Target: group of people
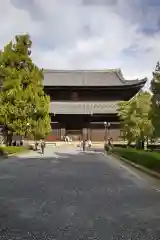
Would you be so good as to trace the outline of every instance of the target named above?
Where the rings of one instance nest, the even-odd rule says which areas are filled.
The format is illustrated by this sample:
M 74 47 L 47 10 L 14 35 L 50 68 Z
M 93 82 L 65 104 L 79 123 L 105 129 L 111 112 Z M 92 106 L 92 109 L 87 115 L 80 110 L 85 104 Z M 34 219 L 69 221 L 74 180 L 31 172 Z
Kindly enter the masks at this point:
M 91 148 L 92 144 L 91 140 L 82 140 L 80 146 L 84 152 L 86 149 L 86 148 L 89 149 Z
M 38 143 L 38 141 L 35 142 L 35 151 L 39 150 L 38 149 L 38 145 L 39 147 L 40 145 L 41 153 L 44 154 L 44 151 L 46 144 L 44 140 L 45 139 L 41 139 Z
M 90 149 L 92 145 L 92 144 L 91 140 L 84 140 L 84 139 L 80 142 L 80 146 L 83 151 L 87 150 L 85 149 Z M 36 152 L 38 150 L 38 146 L 40 146 L 41 150 L 41 153 L 44 154 L 44 150 L 46 146 L 46 144 L 44 140 L 45 139 L 41 139 L 38 143 L 38 141 L 35 142 L 35 148 Z M 104 145 L 106 145 L 109 147 L 107 148 L 111 148 L 113 144 L 113 139 L 111 138 L 109 138 L 107 143 Z

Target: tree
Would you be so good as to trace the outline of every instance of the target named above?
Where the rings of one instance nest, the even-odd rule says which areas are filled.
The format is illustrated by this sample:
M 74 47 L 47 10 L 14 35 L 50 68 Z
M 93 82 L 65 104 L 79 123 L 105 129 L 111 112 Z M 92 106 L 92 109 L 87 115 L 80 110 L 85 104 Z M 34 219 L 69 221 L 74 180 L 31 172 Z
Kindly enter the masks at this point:
M 121 122 L 122 130 L 123 128 L 124 139 L 128 140 L 128 144 L 130 145 L 130 144 L 134 139 L 134 135 L 132 131 L 134 129 L 131 126 L 135 123 L 132 120 L 131 116 L 133 111 L 131 103 L 131 99 L 130 101 L 121 101 L 119 104 L 119 110 L 118 114 L 120 118 Z
M 152 112 L 153 112 L 152 116 L 152 120 L 154 127 L 154 137 L 160 137 L 160 62 L 157 62 L 157 64 L 154 72 L 153 73 L 153 78 L 151 82 L 151 90 L 153 94 L 152 97 Z
M 1 81 L 0 110 L 0 118 L 1 124 L 4 124 L 7 134 L 10 143 L 13 134 L 19 135 L 23 135 L 39 137 L 43 137 L 50 132 L 51 128 L 50 127 L 49 104 L 50 100 L 48 96 L 44 93 L 43 86 L 43 70 L 38 69 L 38 68 L 32 61 L 31 56 L 31 47 L 32 43 L 30 39 L 29 35 L 20 35 L 15 37 L 15 41 L 10 43 L 5 46 L 3 51 L 0 54 L 0 77 Z
M 145 140 L 153 134 L 153 130 L 151 114 L 152 107 L 151 102 L 151 94 L 148 92 L 144 92 L 140 91 L 135 97 L 128 101 L 124 101 L 120 102 L 119 115 L 121 121 L 124 134 L 124 136 L 128 141 L 129 145 L 132 141 L 136 141 L 137 145 L 138 146 L 142 146 Z

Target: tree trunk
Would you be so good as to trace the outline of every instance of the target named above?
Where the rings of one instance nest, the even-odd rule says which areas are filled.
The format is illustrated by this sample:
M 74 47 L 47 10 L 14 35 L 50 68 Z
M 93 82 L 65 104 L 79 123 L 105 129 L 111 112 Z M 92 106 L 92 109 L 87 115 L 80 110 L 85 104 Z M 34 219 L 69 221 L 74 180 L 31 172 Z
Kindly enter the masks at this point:
M 127 147 L 131 147 L 132 140 L 131 142 L 131 140 L 128 140 Z
M 142 143 L 140 139 L 137 139 L 136 142 L 136 149 L 141 149 L 142 145 Z
M 12 141 L 13 133 L 11 132 L 7 132 L 7 134 L 6 138 L 7 136 L 6 141 L 7 146 L 11 146 L 12 145 Z
M 142 140 L 141 141 L 141 149 L 144 149 L 144 142 L 146 141 Z

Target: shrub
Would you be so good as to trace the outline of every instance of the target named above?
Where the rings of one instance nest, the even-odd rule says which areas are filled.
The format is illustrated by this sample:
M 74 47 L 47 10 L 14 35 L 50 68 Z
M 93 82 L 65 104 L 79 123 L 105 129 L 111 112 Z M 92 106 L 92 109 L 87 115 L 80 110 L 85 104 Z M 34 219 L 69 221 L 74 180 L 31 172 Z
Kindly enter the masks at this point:
M 150 152 L 142 150 L 138 150 L 133 148 L 113 148 L 112 152 L 116 154 L 121 157 L 126 158 L 126 159 L 131 161 L 135 163 L 143 166 L 149 169 L 154 170 L 160 172 L 160 154 L 156 152 Z
M 16 153 L 19 153 L 27 150 L 27 148 L 22 146 L 3 146 L 5 147 L 0 147 L 0 156 L 3 156 Z
M 2 156 L 7 155 L 7 154 L 4 148 L 0 147 L 0 156 Z

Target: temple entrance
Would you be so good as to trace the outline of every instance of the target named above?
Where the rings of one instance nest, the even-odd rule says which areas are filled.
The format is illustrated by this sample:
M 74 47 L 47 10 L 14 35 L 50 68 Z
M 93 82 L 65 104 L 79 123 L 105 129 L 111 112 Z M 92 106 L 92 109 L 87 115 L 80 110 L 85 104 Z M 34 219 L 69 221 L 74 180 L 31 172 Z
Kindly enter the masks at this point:
M 82 131 L 84 123 L 84 116 L 82 115 L 68 115 L 70 116 L 65 116 L 65 123 L 64 123 L 66 131 L 66 135 L 71 139 L 73 140 L 71 141 L 81 141 L 79 140 L 83 138 L 82 137 L 83 131 Z

